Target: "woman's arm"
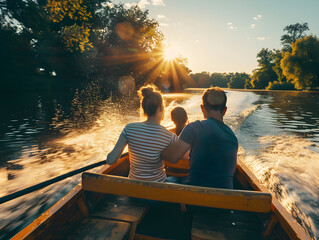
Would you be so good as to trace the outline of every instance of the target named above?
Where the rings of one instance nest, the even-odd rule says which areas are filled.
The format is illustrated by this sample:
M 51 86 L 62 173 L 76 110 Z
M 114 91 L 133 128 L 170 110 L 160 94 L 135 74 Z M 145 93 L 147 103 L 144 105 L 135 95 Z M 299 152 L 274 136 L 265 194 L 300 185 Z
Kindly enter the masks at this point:
M 122 153 L 124 149 L 127 144 L 127 139 L 125 135 L 123 134 L 121 134 L 116 144 L 113 149 L 107 156 L 106 164 L 112 165 L 113 164 L 117 162 Z
M 161 154 L 162 159 L 167 161 L 171 163 L 177 163 L 183 156 L 187 158 L 188 157 L 184 156 L 187 152 L 190 149 L 191 145 L 179 139 L 177 141 L 169 145 Z

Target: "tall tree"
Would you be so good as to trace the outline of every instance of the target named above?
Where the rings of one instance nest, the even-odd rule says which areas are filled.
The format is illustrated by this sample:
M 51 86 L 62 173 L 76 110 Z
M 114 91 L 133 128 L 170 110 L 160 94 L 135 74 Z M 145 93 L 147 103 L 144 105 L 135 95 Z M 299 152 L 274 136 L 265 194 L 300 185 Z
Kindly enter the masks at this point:
M 305 31 L 309 30 L 308 23 L 302 23 L 304 24 L 298 23 L 290 25 L 286 26 L 283 30 L 287 33 L 286 34 L 282 35 L 280 41 L 281 39 L 281 43 L 283 46 L 283 50 L 286 51 L 290 51 L 291 53 L 291 45 L 297 41 L 297 40 L 305 37 L 306 35 Z
M 257 60 L 259 68 L 255 69 L 251 77 L 251 84 L 253 88 L 262 89 L 266 88 L 270 82 L 276 81 L 278 78 L 273 68 L 275 66 L 273 57 L 272 56 L 273 52 L 269 49 L 267 48 L 263 48 L 257 55 Z
M 319 39 L 314 36 L 308 36 L 303 39 L 298 40 L 292 44 L 292 53 L 288 52 L 285 53 L 283 58 L 281 61 L 281 65 L 283 73 L 290 82 L 293 83 L 296 89 L 304 89 L 309 88 L 315 90 L 319 88 Z
M 283 52 L 279 50 L 275 49 L 274 49 L 271 55 L 271 57 L 273 61 L 273 67 L 272 67 L 274 71 L 277 75 L 278 77 L 278 81 L 281 82 L 286 82 L 286 79 L 282 72 L 282 69 L 280 65 L 281 61 L 281 60 L 283 57 Z
M 257 53 L 257 58 L 258 66 L 262 69 L 266 68 L 270 68 L 274 66 L 272 55 L 272 51 L 271 50 L 267 48 L 263 48 L 262 50 Z

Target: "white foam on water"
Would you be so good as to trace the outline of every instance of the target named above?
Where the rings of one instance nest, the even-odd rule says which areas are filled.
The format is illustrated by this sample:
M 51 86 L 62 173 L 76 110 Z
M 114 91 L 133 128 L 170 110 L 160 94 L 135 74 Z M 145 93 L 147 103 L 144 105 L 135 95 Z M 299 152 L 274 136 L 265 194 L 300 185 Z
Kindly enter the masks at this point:
M 126 123 L 133 121 L 138 121 L 139 117 L 136 111 L 127 111 L 128 116 L 123 113 L 122 109 L 119 109 L 117 105 L 111 105 L 107 101 L 104 107 L 100 108 L 102 112 L 92 126 L 84 131 L 75 129 L 65 136 L 58 139 L 47 142 L 41 146 L 34 144 L 28 146 L 24 146 L 17 158 L 8 162 L 11 167 L 0 169 L 0 184 L 7 187 L 0 188 L 0 195 L 3 196 L 79 168 L 105 159 L 106 155 L 113 147 Z M 6 239 L 8 234 L 16 228 L 20 228 L 24 227 L 34 219 L 34 217 L 41 213 L 70 191 L 80 180 L 80 174 L 78 175 L 47 187 L 43 189 L 11 201 L 4 204 L 0 205 L 0 223 L 2 230 L 0 233 L 0 239 Z M 68 125 L 68 119 L 64 122 L 61 122 L 59 126 Z M 9 175 L 12 179 L 8 180 Z
M 10 163 L 21 167 L 17 169 L 0 168 L 0 184 L 7 187 L 0 189 L 0 194 L 5 195 L 12 192 L 98 161 L 103 160 L 115 144 L 124 126 L 129 122 L 140 121 L 140 117 L 137 109 L 127 110 L 118 105 L 105 101 L 101 108 L 99 116 L 90 127 L 84 131 L 74 130 L 65 136 L 45 144 L 44 146 L 32 145 L 24 147 L 20 155 Z M 309 199 L 318 199 L 319 174 L 318 153 L 312 151 L 308 148 L 314 143 L 294 136 L 282 135 L 278 136 L 265 136 L 258 139 L 263 147 L 258 154 L 245 156 L 243 149 L 240 155 L 245 163 L 269 189 L 275 193 L 284 205 L 300 222 L 305 228 L 318 234 L 313 222 L 314 216 L 318 216 L 318 201 L 309 202 Z M 8 229 L 24 226 L 49 206 L 65 194 L 80 181 L 80 177 L 76 176 L 48 187 L 42 190 L 7 203 L 0 206 L 0 224 Z M 227 91 L 228 101 L 228 110 L 225 116 L 225 123 L 235 131 L 239 129 L 248 117 L 260 108 L 256 103 L 260 96 L 252 92 Z M 167 102 L 167 106 L 165 110 L 165 117 L 162 124 L 171 128 L 173 125 L 170 119 L 170 111 L 177 106 L 184 107 L 188 113 L 189 121 L 202 120 L 203 116 L 200 108 L 202 90 L 195 94 L 168 94 L 164 96 Z M 7 181 L 7 175 L 15 176 L 13 180 Z M 64 122 L 58 123 L 58 127 L 63 127 Z
M 319 233 L 315 226 L 319 223 L 318 213 L 319 211 L 319 206 L 318 202 L 319 196 L 319 153 L 310 150 L 309 147 L 313 145 L 313 142 L 291 135 L 281 135 L 275 136 L 264 136 L 259 138 L 259 142 L 264 146 L 257 155 L 250 155 L 243 157 L 243 161 L 266 187 L 275 194 L 276 197 L 299 223 L 302 227 L 308 231 L 309 235 L 315 238 Z
M 239 128 L 249 115 L 253 113 L 259 106 L 253 103 L 259 99 L 259 96 L 251 92 L 245 92 L 233 91 L 227 90 L 227 105 L 228 109 L 225 115 L 224 119 L 225 123 L 229 126 L 235 131 Z M 163 124 L 164 126 L 171 124 L 171 121 L 167 117 L 172 109 L 177 106 L 182 106 L 186 110 L 190 122 L 198 120 L 204 120 L 203 115 L 200 106 L 202 103 L 202 95 L 201 97 L 202 90 L 194 91 L 198 94 L 191 95 L 183 101 L 179 103 L 177 101 L 173 101 L 166 109 L 165 120 L 164 118 Z

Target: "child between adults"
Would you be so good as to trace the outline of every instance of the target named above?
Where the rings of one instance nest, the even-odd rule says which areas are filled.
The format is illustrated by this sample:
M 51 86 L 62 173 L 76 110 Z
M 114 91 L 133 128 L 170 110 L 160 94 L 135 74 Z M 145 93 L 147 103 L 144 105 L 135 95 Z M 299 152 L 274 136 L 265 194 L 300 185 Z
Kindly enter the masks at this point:
M 171 112 L 171 120 L 174 122 L 175 126 L 175 133 L 178 137 L 179 136 L 181 132 L 188 122 L 188 119 L 187 114 L 184 108 L 180 107 L 175 107 Z
M 174 164 L 169 162 L 165 162 L 166 168 L 166 172 L 169 174 L 173 175 L 168 177 L 167 182 L 176 183 L 182 183 L 180 184 L 186 183 L 189 166 L 188 155 L 189 157 L 189 152 L 186 152 L 179 162 Z M 171 120 L 173 121 L 175 125 L 175 129 L 172 131 L 178 136 L 179 136 L 183 129 L 187 124 L 188 123 L 188 119 L 187 114 L 184 108 L 180 107 L 175 107 L 171 112 Z M 179 176 L 180 175 L 185 175 L 183 178 L 182 176 L 178 177 L 174 176 L 174 173 L 176 173 L 176 169 L 178 169 Z

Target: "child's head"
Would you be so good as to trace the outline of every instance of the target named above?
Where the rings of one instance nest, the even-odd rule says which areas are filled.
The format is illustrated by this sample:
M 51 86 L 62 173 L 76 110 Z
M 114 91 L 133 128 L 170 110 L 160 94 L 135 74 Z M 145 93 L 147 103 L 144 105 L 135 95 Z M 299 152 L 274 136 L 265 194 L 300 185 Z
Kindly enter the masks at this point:
M 171 119 L 174 123 L 176 127 L 176 135 L 179 135 L 182 130 L 186 124 L 186 123 L 188 119 L 187 114 L 184 108 L 180 107 L 175 107 L 171 112 Z

